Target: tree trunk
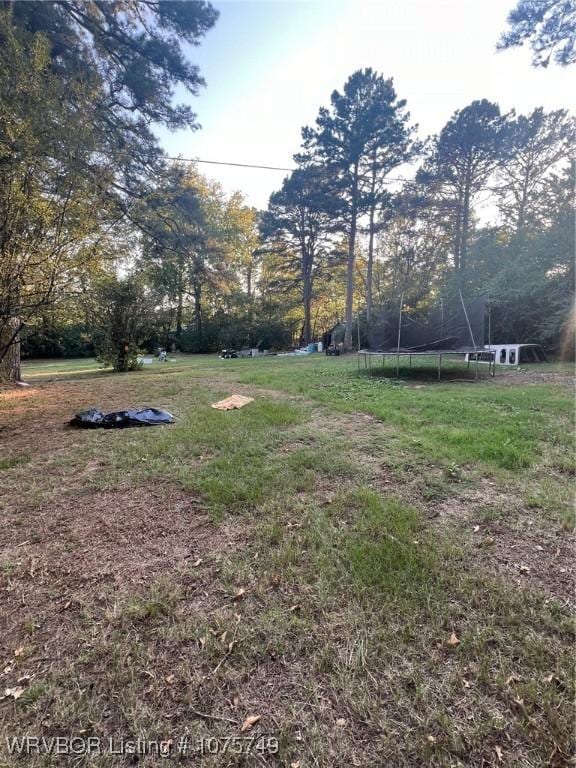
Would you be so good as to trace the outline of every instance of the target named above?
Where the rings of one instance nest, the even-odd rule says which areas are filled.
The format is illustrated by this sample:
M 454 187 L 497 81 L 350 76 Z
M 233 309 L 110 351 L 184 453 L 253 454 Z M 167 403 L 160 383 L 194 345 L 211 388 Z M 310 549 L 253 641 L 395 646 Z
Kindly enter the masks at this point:
M 348 244 L 347 276 L 346 289 L 345 326 L 344 349 L 348 351 L 352 350 L 352 330 L 353 320 L 354 286 L 355 250 L 356 231 L 357 227 L 358 189 L 358 161 L 354 167 L 354 172 L 352 194 L 352 204 L 350 230 Z
M 305 271 L 303 283 L 303 299 L 304 315 L 303 336 L 304 344 L 307 345 L 312 341 L 311 307 L 312 293 L 311 278 L 310 271 Z
M 196 331 L 198 339 L 198 343 L 201 344 L 202 340 L 202 323 L 201 300 L 202 286 L 197 282 L 194 286 L 194 296 L 195 304 L 194 308 L 195 326 Z
M 454 268 L 457 274 L 460 270 L 461 261 L 460 263 L 462 239 L 462 223 L 463 203 L 462 196 L 460 193 L 459 196 L 457 206 L 453 248 L 454 252 Z
M 247 268 L 246 276 L 247 288 L 247 295 L 249 299 L 252 299 L 252 266 L 250 263 Z
M 21 350 L 20 335 L 22 324 L 17 318 L 12 318 L 0 326 L 0 381 L 19 382 L 21 378 L 20 354 Z
M 128 359 L 129 345 L 126 343 L 122 343 L 119 347 L 114 368 L 115 372 L 127 372 L 128 368 Z
M 373 297 L 373 260 L 374 238 L 374 206 L 372 206 L 370 212 L 369 234 L 368 253 L 366 284 L 366 320 L 368 325 L 370 324 L 372 311 Z
M 177 299 L 176 322 L 176 336 L 178 340 L 182 332 L 183 308 L 183 261 L 181 257 L 178 264 L 177 283 Z
M 376 185 L 376 176 L 375 153 L 374 153 L 371 183 L 371 198 L 369 218 L 369 231 L 368 256 L 366 282 L 366 320 L 368 325 L 370 324 L 372 311 L 373 281 L 373 260 L 374 238 L 375 233 L 374 228 L 375 213 L 376 203 L 374 198 Z
M 312 273 L 314 258 L 314 247 L 306 242 L 304 233 L 301 238 L 301 265 L 302 287 L 304 318 L 303 330 L 302 331 L 303 341 L 305 345 L 311 343 L 312 339 L 311 316 L 312 288 Z M 302 222 L 302 231 L 304 231 L 304 226 Z
M 467 185 L 464 192 L 462 215 L 462 227 L 460 251 L 459 262 L 459 269 L 462 273 L 467 265 L 467 253 L 469 233 L 470 207 L 470 191 L 468 185 Z
M 179 292 L 178 297 L 178 301 L 176 313 L 176 337 L 180 338 L 182 330 L 183 303 L 183 299 L 181 291 Z

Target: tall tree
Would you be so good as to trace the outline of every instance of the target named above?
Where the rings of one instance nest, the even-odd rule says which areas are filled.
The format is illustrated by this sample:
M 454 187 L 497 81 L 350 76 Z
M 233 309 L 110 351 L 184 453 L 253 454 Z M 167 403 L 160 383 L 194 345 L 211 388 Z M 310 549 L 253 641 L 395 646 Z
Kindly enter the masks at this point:
M 378 237 L 376 271 L 376 292 L 382 304 L 388 299 L 403 294 L 407 304 L 417 306 L 426 301 L 431 294 L 438 290 L 446 276 L 450 249 L 450 239 L 443 221 L 432 207 L 426 205 L 426 196 L 413 181 L 404 185 L 403 189 L 393 200 L 385 230 Z
M 50 46 L 42 35 L 18 35 L 12 23 L 10 13 L 0 11 L 0 376 L 14 381 L 19 378 L 19 359 L 18 332 L 29 318 L 43 311 L 63 294 L 78 277 L 80 271 L 87 270 L 98 260 L 118 216 L 101 190 L 110 183 L 112 176 L 104 164 L 87 177 L 83 169 L 91 154 L 100 148 L 98 136 L 90 122 L 86 122 L 86 111 L 91 101 L 91 85 L 81 81 L 66 85 L 52 71 L 50 64 Z M 67 156 L 62 157 L 64 145 Z M 71 104 L 70 90 L 75 104 Z
M 241 192 L 235 192 L 228 199 L 225 204 L 224 218 L 226 229 L 224 233 L 230 253 L 229 261 L 233 269 L 237 272 L 249 301 L 254 299 L 258 275 L 257 274 L 261 254 L 259 249 L 260 241 L 258 227 L 258 213 L 256 209 L 247 205 Z
M 84 203 L 86 217 L 130 215 L 133 198 L 139 193 L 143 180 L 162 163 L 161 152 L 150 125 L 161 123 L 173 128 L 198 126 L 190 107 L 173 103 L 174 88 L 180 86 L 195 94 L 203 82 L 197 67 L 186 59 L 183 43 L 197 44 L 216 19 L 218 13 L 206 2 L 173 3 L 160 0 L 140 3 L 67 0 L 47 2 L 7 2 L 0 9 L 0 51 L 2 74 L 0 90 L 0 156 L 10 159 L 0 165 L 0 189 L 10 190 L 3 201 L 2 248 L 10 247 L 10 307 L 2 301 L 3 325 L 20 324 L 26 309 L 19 302 L 24 290 L 42 295 L 44 303 L 54 300 L 53 286 L 68 269 L 66 256 L 76 257 L 86 244 L 92 247 L 97 234 L 87 226 L 82 247 L 78 239 L 80 218 L 77 206 Z M 36 194 L 36 212 L 43 217 L 43 244 L 59 242 L 58 254 L 45 252 L 41 261 L 26 254 L 31 242 L 17 227 L 26 226 L 37 235 L 40 230 L 32 226 L 31 197 Z M 1 358 L 13 337 L 0 333 Z M 50 198 L 50 212 L 47 216 L 43 203 Z M 73 225 L 76 237 L 69 237 Z
M 348 239 L 347 279 L 345 322 L 345 348 L 352 349 L 352 331 L 356 243 L 359 221 L 376 203 L 376 185 L 372 183 L 375 174 L 383 177 L 410 156 L 412 131 L 405 101 L 398 99 L 391 79 L 387 79 L 370 69 L 356 71 L 347 81 L 342 92 L 333 91 L 330 108 L 321 108 L 314 127 L 305 127 L 302 132 L 304 152 L 296 157 L 299 162 L 326 168 L 326 180 L 331 186 L 333 195 L 339 204 L 339 216 Z
M 511 122 L 510 139 L 510 154 L 498 170 L 499 182 L 497 189 L 500 208 L 505 222 L 517 236 L 521 236 L 527 227 L 533 230 L 541 224 L 540 219 L 546 208 L 543 192 L 551 172 L 567 165 L 571 158 L 576 140 L 576 121 L 564 109 L 547 113 L 541 108 L 537 108 L 528 116 L 520 116 Z
M 197 188 L 187 174 L 187 170 L 183 166 L 174 165 L 167 169 L 154 190 L 148 193 L 145 200 L 135 214 L 139 226 L 144 232 L 142 243 L 142 267 L 161 302 L 167 301 L 174 311 L 177 339 L 182 334 L 184 306 L 190 290 L 191 265 L 196 252 L 200 247 L 200 242 L 203 220 Z
M 431 151 L 424 165 L 417 174 L 418 183 L 426 185 L 439 210 L 443 211 L 450 217 L 453 237 L 453 259 L 456 272 L 463 273 L 466 269 L 473 205 L 479 193 L 486 189 L 490 178 L 505 157 L 507 122 L 506 117 L 501 115 L 499 106 L 486 100 L 473 102 L 462 110 L 456 111 L 433 142 Z
M 373 153 L 368 185 L 368 238 L 365 293 L 366 301 L 366 322 L 370 325 L 373 305 L 373 283 L 375 238 L 377 234 L 385 225 L 390 213 L 390 204 L 393 197 L 384 189 L 385 180 L 376 161 L 376 152 Z
M 574 191 L 574 166 L 547 176 L 540 192 L 538 226 L 527 228 L 521 239 L 500 227 L 484 228 L 471 249 L 469 279 L 471 287 L 489 294 L 491 298 L 493 339 L 504 342 L 516 341 L 540 343 L 552 350 L 558 345 L 563 327 L 568 320 L 573 303 L 575 272 L 574 254 L 576 245 L 574 227 L 575 208 Z
M 329 211 L 329 204 L 322 192 L 323 186 L 323 170 L 312 167 L 306 167 L 295 171 L 285 179 L 281 190 L 271 196 L 268 210 L 263 215 L 261 223 L 261 234 L 268 243 L 267 248 L 282 254 L 289 277 L 294 274 L 301 289 L 304 318 L 302 333 L 302 341 L 306 344 L 311 343 L 313 334 L 311 310 L 314 291 L 314 281 L 325 267 L 330 251 L 333 246 L 331 238 L 332 228 L 332 220 Z
M 562 67 L 576 62 L 576 5 L 573 0 L 518 0 L 517 4 L 508 17 L 509 29 L 503 33 L 498 44 L 498 49 L 506 49 L 529 44 L 532 50 L 532 65 L 547 67 L 552 59 Z
M 203 307 L 207 292 L 223 294 L 230 291 L 235 281 L 234 268 L 237 264 L 240 221 L 229 213 L 234 210 L 239 215 L 237 196 L 233 203 L 226 199 L 219 184 L 205 178 L 193 168 L 175 164 L 169 169 L 135 215 L 144 233 L 142 265 L 160 297 L 175 309 L 176 339 L 180 339 L 184 325 L 186 307 L 192 302 L 195 332 L 201 341 L 203 322 Z

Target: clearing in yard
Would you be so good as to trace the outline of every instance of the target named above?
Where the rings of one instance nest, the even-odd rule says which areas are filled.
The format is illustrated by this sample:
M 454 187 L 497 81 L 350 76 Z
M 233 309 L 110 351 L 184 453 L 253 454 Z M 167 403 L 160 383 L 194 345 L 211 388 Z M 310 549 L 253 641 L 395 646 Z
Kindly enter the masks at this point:
M 137 758 L 119 754 L 126 740 L 162 741 L 172 764 L 215 766 L 407 766 L 571 766 L 573 713 L 573 374 L 568 367 L 543 366 L 473 383 L 417 377 L 396 382 L 375 371 L 357 373 L 355 359 L 322 357 L 219 360 L 213 357 L 183 356 L 127 375 L 101 372 L 91 360 L 28 364 L 23 372 L 31 387 L 0 391 L 1 482 L 0 559 L 0 765 L 70 765 L 71 755 L 18 754 L 5 738 L 67 736 L 95 745 L 91 755 L 76 758 L 96 768 L 131 764 Z M 78 411 L 95 405 L 105 410 L 148 405 L 169 410 L 177 418 L 175 425 L 131 430 L 74 430 L 65 424 Z M 210 405 L 234 393 L 255 398 L 241 410 L 217 411 Z M 167 765 L 152 747 L 139 765 Z

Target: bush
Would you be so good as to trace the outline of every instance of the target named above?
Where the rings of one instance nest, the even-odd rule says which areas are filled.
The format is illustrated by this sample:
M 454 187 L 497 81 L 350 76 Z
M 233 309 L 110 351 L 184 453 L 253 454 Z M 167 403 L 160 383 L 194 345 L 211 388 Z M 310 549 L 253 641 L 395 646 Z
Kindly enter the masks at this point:
M 37 327 L 33 326 L 25 327 L 22 336 L 22 356 L 32 358 L 75 357 L 91 357 L 95 355 L 95 345 L 98 340 L 98 334 L 83 324 L 72 324 L 70 325 L 57 325 Z
M 141 367 L 138 358 L 142 344 L 153 334 L 153 306 L 138 275 L 124 278 L 110 277 L 102 281 L 96 288 L 93 310 L 94 327 L 101 333 L 97 348 L 98 358 L 104 365 L 110 365 L 118 372 L 134 371 Z

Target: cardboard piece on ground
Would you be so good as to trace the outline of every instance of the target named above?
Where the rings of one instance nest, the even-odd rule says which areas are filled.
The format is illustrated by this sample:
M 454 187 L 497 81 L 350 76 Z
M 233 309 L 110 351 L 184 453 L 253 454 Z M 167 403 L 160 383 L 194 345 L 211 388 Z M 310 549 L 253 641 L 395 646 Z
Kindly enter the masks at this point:
M 235 394 L 225 399 L 212 404 L 212 408 L 220 410 L 228 410 L 241 408 L 249 403 L 254 401 L 254 398 Z

